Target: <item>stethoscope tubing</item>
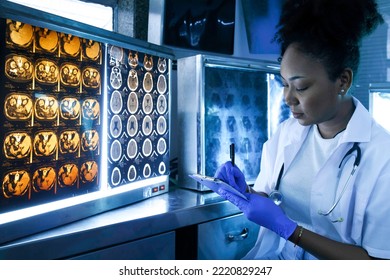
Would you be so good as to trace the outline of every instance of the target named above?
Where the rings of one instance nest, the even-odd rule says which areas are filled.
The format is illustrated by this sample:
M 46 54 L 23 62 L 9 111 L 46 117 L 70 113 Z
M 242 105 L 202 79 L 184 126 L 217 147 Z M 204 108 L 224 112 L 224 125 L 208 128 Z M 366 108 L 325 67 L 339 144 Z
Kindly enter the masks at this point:
M 353 168 L 345 184 L 344 185 L 342 190 L 338 198 L 327 212 L 320 210 L 318 210 L 318 214 L 322 215 L 323 216 L 327 216 L 332 213 L 335 208 L 338 204 L 343 196 L 344 193 L 352 176 L 354 175 L 356 168 L 357 170 L 358 165 L 354 164 Z
M 339 165 L 339 168 L 342 168 L 343 163 L 345 159 L 355 151 L 356 151 L 356 155 L 353 167 L 350 174 L 347 179 L 340 194 L 328 211 L 324 211 L 320 210 L 318 212 L 319 215 L 326 216 L 330 215 L 339 203 L 344 194 L 346 190 L 350 180 L 354 174 L 360 163 L 361 159 L 361 150 L 357 142 L 354 142 L 353 146 L 349 149 L 342 159 Z M 281 179 L 284 171 L 284 163 L 283 163 L 277 179 L 277 181 L 273 191 L 270 193 L 269 197 L 274 200 L 275 205 L 280 205 L 282 202 L 283 196 L 279 190 L 280 184 Z M 343 217 L 333 221 L 334 222 L 339 222 L 343 221 Z

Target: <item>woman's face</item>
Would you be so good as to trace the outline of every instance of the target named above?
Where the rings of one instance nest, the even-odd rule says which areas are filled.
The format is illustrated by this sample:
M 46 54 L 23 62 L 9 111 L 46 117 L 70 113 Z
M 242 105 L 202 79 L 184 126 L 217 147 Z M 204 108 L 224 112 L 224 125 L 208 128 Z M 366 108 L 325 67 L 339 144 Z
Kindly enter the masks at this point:
M 294 118 L 296 118 L 301 125 L 306 125 L 319 124 L 324 122 L 331 121 L 336 118 L 338 110 L 340 106 L 340 97 L 338 93 L 340 92 L 340 80 L 332 81 L 329 78 L 325 68 L 320 62 L 302 53 L 299 49 L 296 44 L 291 44 L 284 53 L 281 63 L 281 73 L 284 89 L 284 95 L 285 101 L 290 108 Z

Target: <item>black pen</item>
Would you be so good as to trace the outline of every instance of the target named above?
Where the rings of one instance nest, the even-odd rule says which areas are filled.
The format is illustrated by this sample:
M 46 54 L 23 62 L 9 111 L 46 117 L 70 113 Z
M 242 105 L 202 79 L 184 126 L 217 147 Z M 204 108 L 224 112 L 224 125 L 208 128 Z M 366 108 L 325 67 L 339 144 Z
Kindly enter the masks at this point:
M 230 143 L 230 157 L 233 167 L 235 164 L 235 149 L 234 145 L 235 146 L 233 142 L 231 145 Z

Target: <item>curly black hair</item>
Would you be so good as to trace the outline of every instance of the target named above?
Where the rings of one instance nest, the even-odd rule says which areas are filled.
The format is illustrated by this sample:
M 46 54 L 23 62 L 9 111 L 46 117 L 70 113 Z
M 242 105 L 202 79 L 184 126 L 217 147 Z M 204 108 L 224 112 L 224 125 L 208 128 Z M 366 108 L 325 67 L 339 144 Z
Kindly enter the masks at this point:
M 360 47 L 363 37 L 373 32 L 377 26 L 384 22 L 382 15 L 378 12 L 375 0 L 286 0 L 283 5 L 281 14 L 274 39 L 280 45 L 282 57 L 290 43 L 297 43 L 301 51 L 314 58 L 324 63 L 330 79 L 335 80 L 345 68 L 351 68 L 353 72 L 357 72 L 360 60 Z

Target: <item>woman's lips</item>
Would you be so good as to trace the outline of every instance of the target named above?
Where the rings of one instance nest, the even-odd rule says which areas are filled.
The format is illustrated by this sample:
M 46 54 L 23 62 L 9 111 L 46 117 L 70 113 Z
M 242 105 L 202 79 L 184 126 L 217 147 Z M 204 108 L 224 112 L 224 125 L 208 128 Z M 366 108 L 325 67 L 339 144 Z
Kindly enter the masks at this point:
M 305 114 L 302 113 L 292 112 L 293 117 L 297 119 L 299 119 Z

